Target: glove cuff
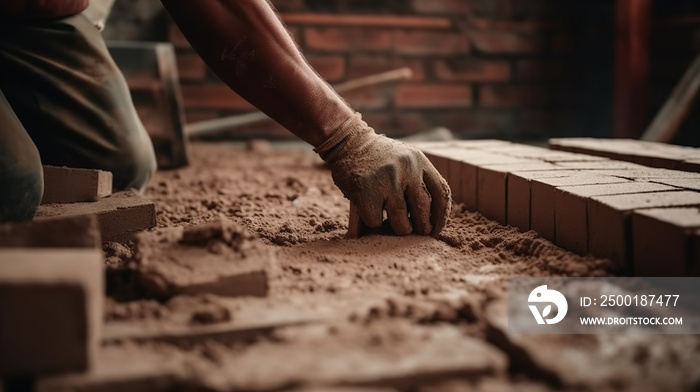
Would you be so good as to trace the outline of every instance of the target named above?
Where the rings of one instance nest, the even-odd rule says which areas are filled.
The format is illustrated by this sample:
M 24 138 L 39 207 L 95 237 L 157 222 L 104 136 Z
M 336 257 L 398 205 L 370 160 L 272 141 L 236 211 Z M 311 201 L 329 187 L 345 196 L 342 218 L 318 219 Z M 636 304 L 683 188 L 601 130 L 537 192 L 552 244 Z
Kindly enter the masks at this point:
M 314 150 L 324 161 L 328 163 L 335 160 L 341 153 L 351 140 L 361 135 L 365 134 L 374 133 L 373 129 L 364 122 L 360 113 L 355 113 L 338 128 L 329 138 L 314 149 Z

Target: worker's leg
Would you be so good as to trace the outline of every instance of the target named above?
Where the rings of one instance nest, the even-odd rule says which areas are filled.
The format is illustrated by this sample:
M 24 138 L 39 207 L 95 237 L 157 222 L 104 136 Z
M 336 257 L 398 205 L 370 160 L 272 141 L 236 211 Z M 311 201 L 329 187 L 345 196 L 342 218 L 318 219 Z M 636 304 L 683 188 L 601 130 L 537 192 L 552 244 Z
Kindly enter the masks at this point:
M 0 90 L 0 223 L 28 221 L 32 219 L 41 200 L 43 192 L 43 186 L 42 169 L 38 151 Z
M 143 191 L 156 167 L 152 144 L 136 113 L 124 78 L 109 54 L 100 33 L 84 16 L 78 15 L 58 20 L 0 26 L 0 87 L 38 149 L 43 164 L 107 170 L 113 172 L 115 189 L 136 188 Z

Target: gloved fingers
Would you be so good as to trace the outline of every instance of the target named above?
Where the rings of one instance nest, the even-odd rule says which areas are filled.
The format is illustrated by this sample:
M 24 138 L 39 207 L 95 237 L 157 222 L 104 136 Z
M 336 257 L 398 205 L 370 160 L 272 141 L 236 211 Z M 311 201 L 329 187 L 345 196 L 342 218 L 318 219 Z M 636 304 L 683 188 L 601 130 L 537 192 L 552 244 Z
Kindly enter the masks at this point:
M 417 183 L 409 185 L 405 193 L 405 199 L 410 212 L 410 218 L 415 233 L 422 235 L 426 235 L 430 234 L 432 227 L 430 222 L 431 204 L 431 199 L 430 194 L 422 180 Z
M 448 184 L 435 168 L 431 165 L 424 171 L 424 181 L 431 196 L 431 223 L 433 224 L 431 235 L 436 236 L 441 232 L 445 225 L 449 216 L 451 208 L 451 191 Z
M 364 195 L 355 203 L 358 209 L 359 214 L 364 224 L 371 228 L 378 228 L 382 225 L 384 214 L 383 198 L 381 193 L 372 192 L 372 193 Z
M 403 194 L 391 195 L 385 206 L 387 213 L 388 219 L 395 234 L 400 235 L 407 235 L 412 233 L 412 226 L 408 216 L 408 212 L 405 200 Z

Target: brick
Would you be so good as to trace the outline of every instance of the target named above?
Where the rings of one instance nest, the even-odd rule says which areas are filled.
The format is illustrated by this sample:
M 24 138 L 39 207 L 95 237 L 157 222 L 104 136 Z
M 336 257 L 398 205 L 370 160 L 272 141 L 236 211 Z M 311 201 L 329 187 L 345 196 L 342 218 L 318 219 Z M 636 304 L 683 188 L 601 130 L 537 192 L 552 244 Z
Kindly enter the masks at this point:
M 136 262 L 136 279 L 145 296 L 164 299 L 179 295 L 210 294 L 228 297 L 250 296 L 263 297 L 268 294 L 268 270 L 274 262 L 274 254 L 270 248 L 233 223 L 223 218 L 218 220 L 195 226 L 184 228 L 172 228 L 140 233 L 136 237 L 137 250 L 140 257 Z M 226 241 L 240 241 L 238 245 L 228 245 Z
M 397 54 L 421 56 L 436 55 L 447 55 L 452 56 L 470 53 L 470 48 L 469 41 L 466 35 L 460 33 L 406 30 L 401 30 L 394 33 L 393 49 Z
M 424 132 L 428 127 L 421 113 L 405 113 L 391 112 L 375 113 L 367 112 L 363 114 L 363 119 L 372 127 L 379 132 L 385 134 L 390 137 L 404 136 Z
M 304 37 L 305 47 L 309 49 L 319 50 L 340 51 L 353 51 L 362 50 L 375 51 L 388 50 L 392 49 L 393 39 L 391 32 L 386 30 L 367 29 L 357 28 L 306 28 L 304 31 Z
M 371 27 L 410 28 L 421 29 L 441 29 L 450 28 L 452 24 L 449 18 L 410 16 L 368 15 L 334 14 L 306 13 L 284 13 L 280 15 L 283 22 L 289 24 L 320 25 L 336 26 Z
M 610 259 L 616 262 L 619 267 L 629 268 L 632 258 L 632 242 L 629 216 L 633 210 L 666 207 L 687 207 L 700 205 L 700 193 L 685 191 L 640 194 L 591 197 L 588 204 L 588 224 L 589 250 L 593 255 Z
M 44 184 L 44 192 L 41 204 L 83 202 L 94 201 L 100 198 L 110 195 L 112 192 L 112 173 L 100 170 L 84 169 L 49 166 L 43 166 Z
M 603 159 L 605 160 L 593 161 L 587 161 L 583 162 L 579 161 L 561 161 L 554 163 L 558 166 L 569 168 L 569 169 L 584 170 L 620 169 L 624 170 L 628 169 L 643 170 L 643 166 L 634 163 L 622 161 L 611 160 Z
M 497 60 L 487 60 L 473 59 L 467 60 L 453 59 L 451 60 L 439 60 L 434 62 L 434 66 L 436 77 L 440 80 L 449 81 L 472 82 L 488 82 L 507 81 L 510 77 L 510 66 L 507 61 Z
M 505 134 L 512 128 L 512 121 L 510 113 L 499 112 L 495 111 L 486 111 L 477 108 L 473 110 L 458 109 L 456 110 L 441 110 L 436 113 L 431 113 L 431 117 L 435 118 L 435 123 L 445 127 L 461 137 L 466 138 L 483 137 L 484 135 Z
M 346 234 L 346 238 L 358 238 L 362 236 L 364 227 L 363 223 L 360 217 L 359 212 L 356 206 L 352 203 L 350 203 L 349 214 L 348 226 L 348 230 Z
M 382 86 L 371 86 L 360 89 L 357 89 L 343 93 L 343 97 L 354 109 L 378 109 L 387 108 L 389 101 Z
M 96 214 L 98 219 L 101 235 L 104 242 L 116 241 L 121 242 L 132 238 L 133 233 L 154 228 L 156 224 L 156 217 L 155 204 L 133 191 L 118 192 L 95 202 L 87 203 L 57 204 L 39 206 L 35 220 L 54 217 L 65 217 Z
M 395 91 L 395 105 L 399 108 L 445 108 L 468 107 L 472 106 L 472 90 L 470 86 L 438 84 L 404 84 L 397 87 Z
M 518 228 L 523 232 L 530 230 L 531 190 L 531 180 L 534 178 L 545 178 L 570 176 L 570 173 L 557 171 L 553 172 L 551 171 L 517 172 L 518 171 L 508 174 L 507 195 L 507 207 L 506 212 L 508 225 Z
M 478 102 L 480 106 L 493 108 L 536 107 L 542 107 L 548 104 L 549 98 L 547 91 L 540 86 L 521 86 L 504 85 L 500 86 L 484 86 L 479 89 L 479 93 Z
M 411 4 L 414 10 L 421 13 L 432 13 L 447 14 L 451 15 L 457 13 L 465 13 L 469 11 L 469 7 L 466 2 L 458 0 L 412 0 Z
M 102 254 L 100 249 L 15 249 L 0 249 L 0 313 L 2 317 L 0 324 L 0 374 L 4 376 L 23 375 L 37 375 L 60 372 L 74 372 L 85 371 L 93 366 L 100 341 L 100 330 L 102 317 L 103 287 Z
M 41 219 L 19 224 L 6 224 L 0 225 L 0 248 L 101 248 L 101 238 L 97 218 L 93 215 L 73 216 Z
M 325 80 L 329 82 L 334 82 L 343 79 L 345 76 L 345 61 L 343 57 L 339 56 L 323 56 L 312 55 L 305 57 L 313 69 Z
M 584 256 L 588 251 L 588 233 L 587 210 L 588 198 L 595 196 L 671 191 L 675 188 L 658 184 L 639 182 L 630 182 L 628 183 L 605 184 L 561 187 L 555 190 L 554 200 L 555 220 L 555 243 L 563 248 Z
M 200 109 L 209 110 L 216 109 L 225 110 L 248 111 L 254 110 L 254 106 L 237 94 L 226 85 L 222 83 L 206 83 L 208 84 L 187 85 L 183 85 L 181 89 L 182 90 L 183 104 L 186 109 Z
M 453 158 L 459 162 L 460 178 L 460 194 L 462 201 L 469 210 L 477 210 L 490 219 L 496 220 L 500 222 L 504 215 L 500 213 L 500 194 L 499 179 L 506 173 L 488 170 L 488 173 L 481 173 L 483 167 L 489 165 L 504 165 L 529 161 L 510 157 L 501 156 L 480 151 L 463 151 Z M 490 192 L 494 192 L 494 199 L 490 199 Z M 505 193 L 503 196 L 503 206 L 505 209 Z
M 614 176 L 636 180 L 670 179 L 670 178 L 679 179 L 700 179 L 700 174 L 681 171 L 652 168 L 648 168 L 644 169 L 626 169 L 628 170 L 613 169 L 609 170 L 605 169 L 596 171 L 597 174 L 604 175 Z
M 412 72 L 411 81 L 421 81 L 425 79 L 425 74 L 423 64 L 421 60 L 410 59 L 390 57 L 383 55 L 352 55 L 349 61 L 348 78 L 358 78 L 403 67 L 409 67 Z
M 204 80 L 207 72 L 207 66 L 197 53 L 188 51 L 187 52 L 179 51 L 176 56 L 177 65 L 179 80 L 187 82 Z
M 625 182 L 626 180 L 613 177 L 599 176 L 589 176 L 579 175 L 579 176 L 555 178 L 543 178 L 531 180 L 531 229 L 537 232 L 540 236 L 555 243 L 555 209 L 554 211 L 555 188 L 563 186 L 604 184 Z
M 469 35 L 471 41 L 474 46 L 479 52 L 487 54 L 522 54 L 535 53 L 541 50 L 542 45 L 540 41 L 536 36 L 529 34 L 499 31 L 472 31 Z
M 692 243 L 693 232 L 700 228 L 700 210 L 696 208 L 670 208 L 666 209 L 654 209 L 635 211 L 632 215 L 633 268 L 636 276 L 688 276 L 697 266 L 693 266 Z
M 678 178 L 658 178 L 656 179 L 652 179 L 649 181 L 656 183 L 663 184 L 679 188 L 691 190 L 700 191 L 700 180 L 696 179 Z

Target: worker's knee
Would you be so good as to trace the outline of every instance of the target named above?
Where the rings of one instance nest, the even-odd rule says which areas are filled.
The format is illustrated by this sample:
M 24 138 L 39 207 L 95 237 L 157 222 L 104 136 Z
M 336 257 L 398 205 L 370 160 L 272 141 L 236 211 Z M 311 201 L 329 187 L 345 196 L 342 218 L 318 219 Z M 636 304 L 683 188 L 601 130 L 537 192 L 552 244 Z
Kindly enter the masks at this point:
M 26 165 L 8 164 L 0 159 L 0 201 L 0 223 L 30 221 L 34 216 L 41 201 L 43 194 L 43 173 L 41 165 L 39 161 Z

